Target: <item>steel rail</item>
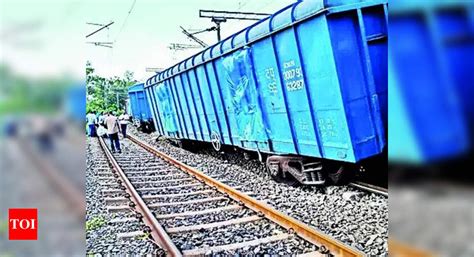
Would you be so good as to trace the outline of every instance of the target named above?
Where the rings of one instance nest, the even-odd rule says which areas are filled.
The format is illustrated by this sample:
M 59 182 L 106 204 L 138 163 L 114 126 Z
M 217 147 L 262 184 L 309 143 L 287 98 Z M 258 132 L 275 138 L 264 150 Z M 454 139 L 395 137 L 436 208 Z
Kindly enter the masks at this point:
M 236 201 L 241 203 L 247 207 L 263 215 L 268 219 L 296 234 L 309 242 L 318 246 L 322 249 L 326 249 L 332 254 L 336 256 L 364 256 L 364 254 L 358 250 L 339 241 L 323 233 L 318 230 L 303 223 L 283 213 L 276 210 L 267 204 L 261 202 L 223 183 L 218 181 L 187 165 L 161 152 L 144 142 L 129 134 L 127 137 L 133 142 L 145 149 L 189 174 L 206 184 L 227 195 Z
M 388 197 L 388 189 L 377 186 L 362 182 L 358 181 L 354 182 L 349 183 L 349 185 L 363 190 Z
M 156 243 L 160 246 L 167 252 L 167 256 L 181 257 L 182 253 L 178 249 L 164 229 L 159 223 L 154 215 L 148 207 L 145 202 L 140 196 L 123 171 L 115 159 L 102 138 L 99 137 L 100 144 L 106 155 L 108 160 L 112 166 L 115 171 L 119 176 L 121 180 L 124 184 L 127 192 L 129 193 L 131 197 L 130 199 L 134 202 L 136 207 L 139 212 L 143 215 L 145 224 L 151 228 L 151 234 Z

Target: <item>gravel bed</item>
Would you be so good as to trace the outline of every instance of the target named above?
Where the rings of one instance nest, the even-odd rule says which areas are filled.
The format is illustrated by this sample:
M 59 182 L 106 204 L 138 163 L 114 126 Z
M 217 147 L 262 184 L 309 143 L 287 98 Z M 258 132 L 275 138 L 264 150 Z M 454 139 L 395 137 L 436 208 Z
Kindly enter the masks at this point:
M 287 239 L 283 240 L 260 245 L 251 247 L 246 247 L 238 249 L 231 251 L 225 251 L 217 253 L 213 253 L 214 256 L 228 256 L 232 255 L 251 256 L 257 255 L 258 256 L 292 256 L 296 253 L 302 254 L 305 253 L 317 251 L 320 248 L 298 237 L 294 236 Z
M 102 197 L 112 198 L 125 197 L 126 195 L 127 194 L 123 191 L 123 192 L 112 193 L 108 193 L 102 192 L 101 195 L 102 193 Z
M 162 189 L 156 188 L 158 189 L 148 190 L 141 186 L 140 187 L 136 187 L 137 191 L 141 192 L 142 195 L 146 195 L 151 194 L 149 195 L 158 194 L 176 194 L 187 193 L 191 193 L 197 191 L 208 190 L 212 189 L 208 186 L 203 184 L 200 184 L 195 186 L 183 188 L 174 188 Z
M 143 231 L 146 226 L 142 223 L 137 222 L 115 223 L 109 223 L 109 221 L 115 218 L 119 218 L 134 217 L 134 212 L 129 212 L 107 213 L 107 206 L 111 206 L 111 203 L 106 205 L 102 191 L 105 187 L 101 186 L 102 180 L 97 173 L 104 172 L 104 167 L 107 165 L 106 158 L 101 149 L 97 140 L 88 138 L 87 140 L 86 199 L 87 206 L 86 223 L 86 240 L 87 254 L 105 255 L 128 254 L 138 254 L 142 255 L 149 254 L 164 256 L 164 252 L 146 237 L 135 238 L 123 240 L 117 238 L 117 233 L 128 231 Z M 107 197 L 124 196 L 124 193 L 106 194 Z M 115 205 L 124 205 L 124 203 L 120 203 Z M 108 189 L 114 187 L 106 187 Z
M 222 196 L 222 193 L 221 193 L 214 191 L 212 192 L 207 193 L 192 195 L 179 196 L 171 197 L 165 197 L 157 199 L 149 200 L 147 200 L 147 204 L 160 203 L 177 202 L 181 202 L 195 200 L 204 199 L 209 198 Z
M 220 180 L 232 181 L 234 185 L 241 186 L 240 192 L 254 192 L 256 198 L 264 201 L 281 211 L 305 223 L 313 226 L 327 234 L 370 255 L 382 255 L 387 254 L 388 224 L 388 198 L 363 191 L 346 186 L 329 186 L 322 188 L 301 186 L 293 187 L 273 181 L 265 171 L 265 167 L 256 160 L 245 160 L 240 153 L 216 153 L 204 146 L 196 152 L 188 151 L 177 147 L 165 140 L 156 140 L 157 134 L 145 134 L 137 132 L 132 126 L 129 131 L 145 141 L 151 144 L 159 150 L 207 174 Z
M 143 176 L 156 176 L 160 179 L 162 178 L 166 180 L 170 179 L 170 177 L 163 177 L 166 176 L 176 177 L 185 175 L 184 174 L 183 172 L 177 171 L 172 171 L 164 172 L 153 170 L 133 170 L 127 169 L 127 170 L 126 174 L 128 178 L 139 178 Z
M 170 235 L 171 239 L 175 242 L 176 246 L 182 250 L 220 245 L 224 245 L 236 243 L 241 243 L 245 241 L 249 241 L 272 236 L 287 232 L 279 226 L 266 220 L 260 220 L 260 221 L 237 224 L 232 225 L 219 228 L 206 229 L 202 229 L 198 231 L 195 231 Z
M 160 214 L 179 213 L 191 211 L 198 211 L 202 210 L 218 208 L 228 206 L 233 204 L 237 204 L 237 203 L 229 199 L 223 199 L 225 200 L 220 200 L 216 201 L 201 203 L 197 203 L 182 205 L 174 206 L 154 207 L 150 207 L 151 210 L 156 214 Z
M 257 214 L 249 209 L 238 209 L 236 210 L 232 210 L 222 211 L 218 213 L 197 215 L 186 217 L 182 217 L 170 219 L 160 219 L 159 221 L 163 226 L 168 228 L 175 227 L 188 226 L 198 224 L 202 224 L 218 222 L 234 219 L 241 218 Z
M 181 181 L 165 182 L 159 183 L 161 182 L 153 181 L 143 181 L 147 183 L 141 183 L 135 186 L 136 188 L 151 187 L 149 188 L 157 187 L 155 188 L 167 187 L 182 186 L 193 185 L 197 183 L 199 183 L 195 180 L 191 180 L 189 181 Z
M 146 173 L 143 173 L 139 174 L 133 174 L 133 176 L 128 176 L 129 180 L 132 182 L 143 182 L 147 181 L 152 182 L 157 181 L 174 180 L 190 178 L 190 176 L 183 173 L 177 173 L 176 175 L 168 176 L 164 177 L 158 176 L 151 178 L 143 178 L 143 176 L 153 176 Z
M 100 183 L 99 181 L 100 185 L 105 186 L 106 184 L 107 188 L 108 189 L 118 190 L 120 189 L 120 185 L 117 183 Z

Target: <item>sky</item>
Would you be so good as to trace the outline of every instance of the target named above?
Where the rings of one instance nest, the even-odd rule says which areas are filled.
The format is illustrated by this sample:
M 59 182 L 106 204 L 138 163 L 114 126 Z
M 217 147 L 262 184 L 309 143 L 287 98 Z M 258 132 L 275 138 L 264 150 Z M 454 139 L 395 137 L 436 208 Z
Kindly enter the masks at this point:
M 127 69 L 135 73 L 135 79 L 142 81 L 153 75 L 145 68 L 166 68 L 201 50 L 193 49 L 181 51 L 173 51 L 168 48 L 170 43 L 193 44 L 181 31 L 180 26 L 193 30 L 207 29 L 215 25 L 207 18 L 199 18 L 199 9 L 272 13 L 295 1 L 293 0 L 79 0 L 49 0 L 45 1 L 23 0 L 0 0 L 0 31 L 1 35 L 0 56 L 2 61 L 17 72 L 31 76 L 45 76 L 65 74 L 78 78 L 84 77 L 86 61 L 90 61 L 98 74 L 105 77 L 122 76 Z M 256 21 L 245 21 L 229 20 L 221 25 L 222 39 L 250 25 Z M 216 31 L 195 35 L 209 45 L 217 42 Z M 113 25 L 87 38 L 85 36 L 100 27 L 86 23 L 106 24 L 113 21 Z M 113 42 L 113 48 L 97 46 L 87 42 Z

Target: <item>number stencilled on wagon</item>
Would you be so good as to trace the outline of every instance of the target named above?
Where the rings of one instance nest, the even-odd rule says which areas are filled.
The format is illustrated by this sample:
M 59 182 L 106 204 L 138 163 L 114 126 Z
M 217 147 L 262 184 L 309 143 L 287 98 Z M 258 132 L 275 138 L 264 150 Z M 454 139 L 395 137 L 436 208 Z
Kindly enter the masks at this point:
M 327 118 L 322 118 L 318 119 L 318 125 L 320 129 L 321 136 L 324 142 L 325 141 L 331 141 L 331 139 L 335 139 L 338 136 L 336 131 L 335 129 L 336 125 L 335 122 L 336 122 L 334 118 L 326 117 Z
M 302 68 L 301 66 L 297 66 L 294 60 L 290 60 L 290 61 L 283 63 L 283 77 L 284 83 L 286 87 L 289 92 L 294 91 L 300 90 L 304 88 L 304 81 Z
M 269 92 L 275 94 L 278 92 L 277 87 L 277 83 L 275 74 L 274 69 L 275 68 L 268 68 L 264 70 L 266 79 L 267 79 Z

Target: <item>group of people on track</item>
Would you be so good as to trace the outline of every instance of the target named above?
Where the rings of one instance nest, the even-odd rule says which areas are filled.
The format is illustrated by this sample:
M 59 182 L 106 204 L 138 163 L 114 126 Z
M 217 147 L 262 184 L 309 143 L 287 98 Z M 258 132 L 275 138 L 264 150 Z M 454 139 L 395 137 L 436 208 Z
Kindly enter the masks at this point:
M 130 119 L 130 117 L 125 111 L 117 118 L 118 112 L 107 112 L 101 113 L 97 115 L 94 111 L 90 111 L 86 116 L 87 126 L 87 132 L 89 137 L 95 137 L 99 136 L 105 138 L 110 138 L 110 146 L 113 153 L 117 152 L 121 154 L 121 148 L 120 144 L 119 133 L 122 133 L 124 139 L 126 137 L 127 125 Z

